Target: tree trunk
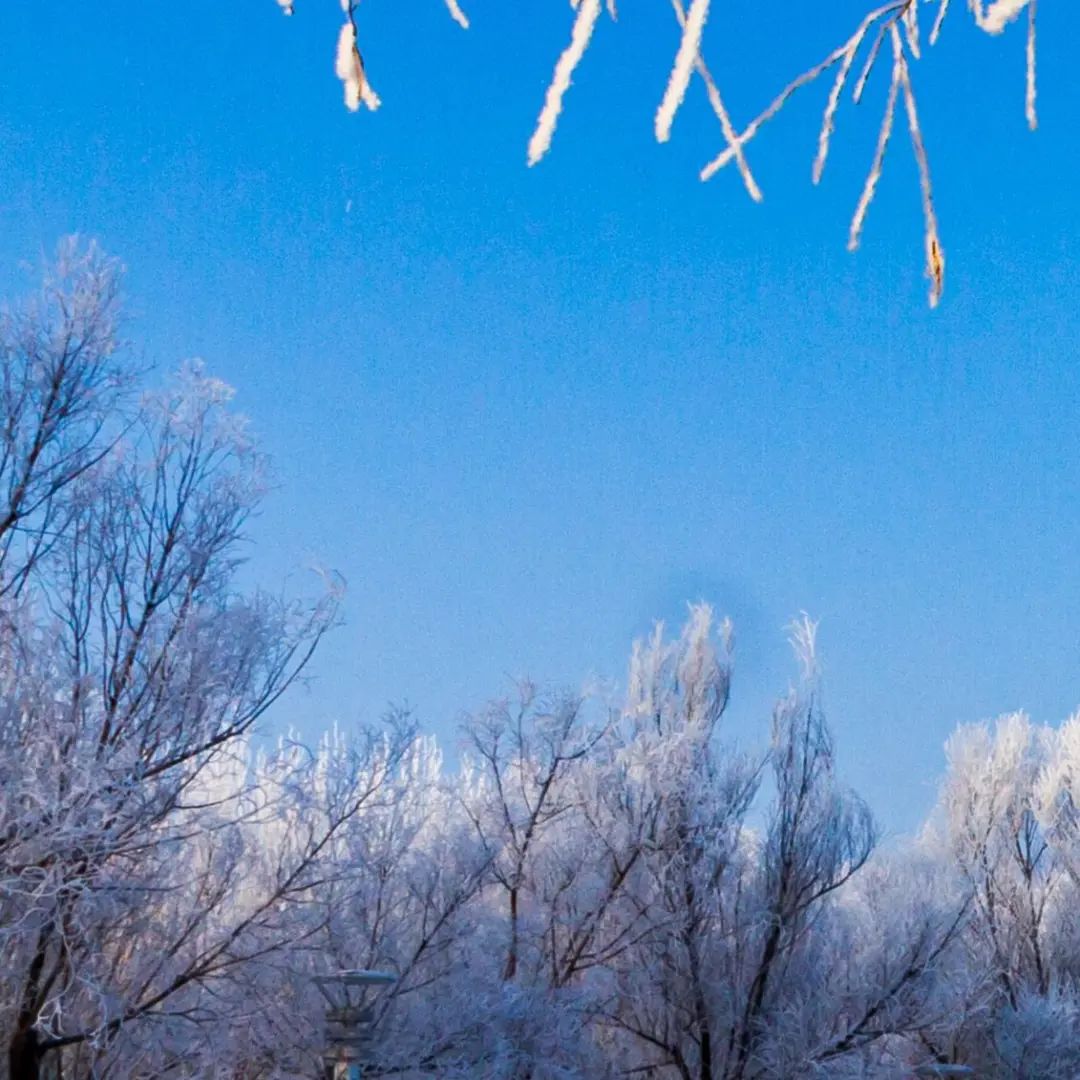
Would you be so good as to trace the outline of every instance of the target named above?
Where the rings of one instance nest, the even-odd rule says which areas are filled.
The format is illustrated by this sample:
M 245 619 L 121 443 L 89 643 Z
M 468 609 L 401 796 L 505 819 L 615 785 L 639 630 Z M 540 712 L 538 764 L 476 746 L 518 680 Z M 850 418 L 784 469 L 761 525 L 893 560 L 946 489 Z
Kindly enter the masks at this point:
M 518 890 L 516 886 L 510 890 L 510 940 L 506 964 L 504 970 L 503 977 L 506 982 L 516 977 L 518 954 Z
M 39 1044 L 38 1033 L 32 1026 L 16 1031 L 9 1046 L 9 1080 L 39 1080 L 42 1052 Z

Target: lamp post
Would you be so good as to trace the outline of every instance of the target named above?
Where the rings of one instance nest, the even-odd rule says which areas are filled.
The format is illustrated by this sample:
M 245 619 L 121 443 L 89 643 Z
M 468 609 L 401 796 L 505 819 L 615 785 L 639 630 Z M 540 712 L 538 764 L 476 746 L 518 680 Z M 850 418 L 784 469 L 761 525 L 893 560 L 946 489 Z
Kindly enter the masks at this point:
M 371 988 L 393 984 L 397 979 L 390 973 L 366 970 L 345 970 L 334 974 L 313 976 L 313 980 L 329 1004 L 326 1015 L 325 1048 L 323 1055 L 325 1080 L 362 1080 L 363 1066 L 371 1040 L 371 1027 L 374 1017 L 372 1001 L 368 999 L 368 992 Z

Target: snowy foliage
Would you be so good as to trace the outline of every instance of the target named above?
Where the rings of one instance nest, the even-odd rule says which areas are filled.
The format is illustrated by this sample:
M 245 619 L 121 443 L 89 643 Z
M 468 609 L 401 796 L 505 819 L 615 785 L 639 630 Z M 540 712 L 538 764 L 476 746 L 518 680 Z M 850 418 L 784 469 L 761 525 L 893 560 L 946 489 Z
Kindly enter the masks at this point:
M 0 1069 L 9 1079 L 320 1076 L 325 1009 L 311 976 L 355 967 L 390 971 L 395 982 L 371 997 L 373 1075 L 515 1078 L 679 1077 L 688 1080 L 907 1077 L 920 1067 L 966 1064 L 980 1077 L 1070 1080 L 1080 1074 L 1080 714 L 1053 730 L 1018 714 L 960 728 L 949 741 L 939 805 L 920 837 L 882 851 L 867 807 L 842 784 L 821 698 L 814 625 L 804 617 L 791 631 L 799 674 L 776 705 L 764 747 L 737 753 L 723 732 L 732 676 L 733 629 L 700 603 L 674 638 L 660 626 L 632 651 L 624 700 L 539 688 L 526 680 L 462 721 L 458 764 L 447 769 L 439 745 L 399 709 L 373 728 L 331 732 L 310 749 L 290 734 L 271 745 L 257 735 L 257 719 L 289 686 L 334 618 L 338 590 L 308 605 L 236 590 L 237 547 L 264 486 L 265 466 L 223 383 L 192 362 L 163 390 L 139 398 L 118 337 L 119 268 L 95 250 L 65 245 L 38 298 L 6 315 L 2 330 L 5 439 L 0 476 Z

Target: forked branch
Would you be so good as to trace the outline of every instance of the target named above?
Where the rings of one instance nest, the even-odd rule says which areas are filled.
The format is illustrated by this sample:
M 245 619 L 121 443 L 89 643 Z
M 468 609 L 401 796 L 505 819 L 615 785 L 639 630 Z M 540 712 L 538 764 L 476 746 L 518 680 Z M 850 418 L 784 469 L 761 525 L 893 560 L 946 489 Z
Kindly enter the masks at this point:
M 724 148 L 700 170 L 704 182 L 734 160 L 748 194 L 756 202 L 764 197 L 746 158 L 746 147 L 796 92 L 829 71 L 835 72 L 825 106 L 812 167 L 813 183 L 821 182 L 842 98 L 861 53 L 862 62 L 852 87 L 852 103 L 859 103 L 887 38 L 891 45 L 892 69 L 875 151 L 848 229 L 848 249 L 857 248 L 870 205 L 877 191 L 897 107 L 902 97 L 919 177 L 924 223 L 925 271 L 930 281 L 929 305 L 937 305 L 944 287 L 944 255 L 935 215 L 928 157 L 918 118 L 911 64 L 923 58 L 919 0 L 889 0 L 866 13 L 849 37 L 819 62 L 795 77 L 741 132 L 737 130 L 704 56 L 702 40 L 712 0 L 670 0 L 680 33 L 670 72 L 653 121 L 657 141 L 666 143 L 695 73 L 701 78 L 709 104 L 720 124 Z M 615 0 L 570 0 L 574 15 L 569 40 L 556 62 L 527 151 L 528 165 L 536 165 L 549 151 L 571 82 L 589 47 L 604 7 L 612 21 L 616 18 Z M 1025 114 L 1030 129 L 1036 128 L 1036 0 L 967 0 L 967 8 L 976 26 L 988 34 L 998 34 L 1027 11 Z M 339 35 L 335 70 L 344 85 L 346 105 L 355 112 L 362 103 L 373 111 L 381 103 L 368 82 L 357 43 L 356 0 L 338 0 L 346 17 Z M 950 8 L 950 0 L 939 0 L 926 42 L 935 46 Z M 470 25 L 457 0 L 444 0 L 450 16 L 464 29 Z M 292 13 L 295 0 L 276 0 L 287 15 Z

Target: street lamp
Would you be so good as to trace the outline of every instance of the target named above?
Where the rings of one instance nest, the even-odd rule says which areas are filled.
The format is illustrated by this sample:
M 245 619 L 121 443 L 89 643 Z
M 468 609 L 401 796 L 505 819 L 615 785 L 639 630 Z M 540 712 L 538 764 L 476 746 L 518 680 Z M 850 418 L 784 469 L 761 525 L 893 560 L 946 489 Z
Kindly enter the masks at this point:
M 368 992 L 371 988 L 393 984 L 397 978 L 390 973 L 367 970 L 346 970 L 334 974 L 313 976 L 313 980 L 329 1004 L 326 1016 L 325 1047 L 323 1055 L 325 1080 L 362 1080 L 363 1066 L 371 1040 L 371 1027 L 374 1017 L 372 1002 L 368 998 Z

